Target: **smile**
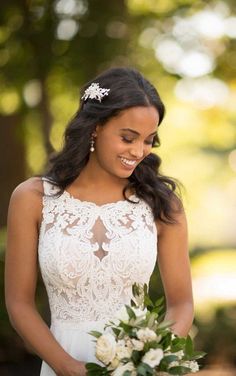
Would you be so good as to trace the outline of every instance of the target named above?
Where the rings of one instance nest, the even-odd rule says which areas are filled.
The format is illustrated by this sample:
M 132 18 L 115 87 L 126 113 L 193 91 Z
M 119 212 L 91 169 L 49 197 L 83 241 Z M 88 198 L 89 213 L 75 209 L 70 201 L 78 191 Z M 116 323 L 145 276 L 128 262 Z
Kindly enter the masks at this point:
M 133 166 L 138 162 L 135 160 L 129 160 L 125 158 L 120 157 L 122 158 L 121 159 L 122 163 L 128 166 Z

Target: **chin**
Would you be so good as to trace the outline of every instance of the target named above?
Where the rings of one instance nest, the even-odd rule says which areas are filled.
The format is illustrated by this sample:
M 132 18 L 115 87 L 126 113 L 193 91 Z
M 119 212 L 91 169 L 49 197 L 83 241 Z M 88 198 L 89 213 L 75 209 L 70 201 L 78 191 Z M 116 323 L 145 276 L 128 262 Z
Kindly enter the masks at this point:
M 124 171 L 118 175 L 120 176 L 118 177 L 125 178 L 129 178 L 132 174 L 134 171 L 134 170 L 130 171 Z
M 123 179 L 127 179 L 132 175 L 133 171 L 121 171 L 123 172 L 119 171 L 120 172 L 116 171 L 109 171 L 109 173 L 117 178 Z

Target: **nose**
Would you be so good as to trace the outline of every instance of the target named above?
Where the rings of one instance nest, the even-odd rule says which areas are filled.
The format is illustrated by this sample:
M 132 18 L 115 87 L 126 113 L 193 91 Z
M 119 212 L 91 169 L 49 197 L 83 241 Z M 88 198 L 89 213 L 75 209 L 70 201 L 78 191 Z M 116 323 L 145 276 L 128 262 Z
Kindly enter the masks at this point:
M 133 144 L 131 150 L 130 149 L 130 154 L 137 159 L 139 159 L 143 157 L 144 153 L 144 147 L 143 143 L 139 142 L 141 143 L 136 142 L 138 143 Z

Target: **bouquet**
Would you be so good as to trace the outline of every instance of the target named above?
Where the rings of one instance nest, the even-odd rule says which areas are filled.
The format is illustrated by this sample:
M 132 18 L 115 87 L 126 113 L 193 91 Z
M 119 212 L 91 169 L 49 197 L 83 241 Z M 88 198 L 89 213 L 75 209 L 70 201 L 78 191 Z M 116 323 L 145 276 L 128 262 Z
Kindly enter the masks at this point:
M 86 363 L 87 376 L 103 376 L 107 375 L 116 376 L 143 376 L 156 375 L 184 375 L 197 372 L 199 368 L 197 360 L 205 355 L 205 353 L 194 350 L 193 343 L 190 336 L 184 337 L 179 337 L 173 334 L 171 330 L 172 323 L 167 321 L 163 321 L 164 313 L 164 298 L 158 299 L 154 305 L 147 293 L 147 285 L 141 286 L 135 283 L 132 288 L 133 292 L 133 299 L 130 306 L 126 305 L 120 310 L 114 320 L 105 325 L 104 333 L 93 331 L 89 333 L 96 338 L 96 357 L 103 365 L 92 363 Z

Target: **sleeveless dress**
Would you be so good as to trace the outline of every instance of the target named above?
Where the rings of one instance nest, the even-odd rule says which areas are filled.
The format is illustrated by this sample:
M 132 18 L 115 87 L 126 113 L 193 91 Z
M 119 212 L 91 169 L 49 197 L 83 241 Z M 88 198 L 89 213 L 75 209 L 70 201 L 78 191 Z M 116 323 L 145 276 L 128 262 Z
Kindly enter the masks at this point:
M 156 262 L 157 254 L 157 231 L 152 212 L 148 204 L 135 195 L 129 197 L 134 203 L 124 200 L 100 205 L 75 198 L 66 191 L 58 197 L 52 197 L 59 189 L 43 178 L 44 191 L 43 202 L 43 216 L 40 230 L 38 250 L 40 268 L 43 280 L 47 290 L 51 314 L 51 325 L 50 330 L 58 342 L 71 356 L 80 361 L 87 362 L 96 362 L 94 338 L 88 333 L 92 330 L 102 331 L 105 323 L 114 317 L 117 311 L 125 304 L 129 304 L 132 297 L 132 286 L 134 282 L 148 284 Z M 55 372 L 43 361 L 40 376 L 55 376 Z

